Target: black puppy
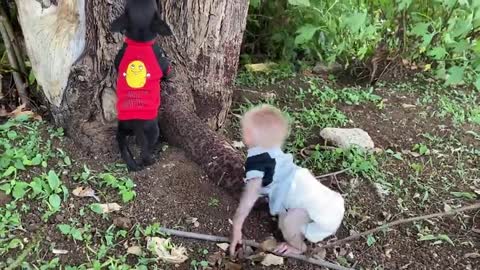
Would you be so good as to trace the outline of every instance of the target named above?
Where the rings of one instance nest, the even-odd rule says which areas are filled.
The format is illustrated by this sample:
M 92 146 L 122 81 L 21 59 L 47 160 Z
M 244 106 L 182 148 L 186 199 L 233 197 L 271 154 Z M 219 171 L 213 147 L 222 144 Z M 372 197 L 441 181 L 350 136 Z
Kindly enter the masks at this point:
M 167 79 L 171 74 L 170 64 L 164 52 L 159 46 L 154 44 L 154 40 L 157 35 L 166 36 L 173 34 L 170 28 L 160 17 L 160 13 L 154 0 L 127 0 L 124 13 L 112 23 L 111 28 L 113 32 L 125 33 L 126 38 L 123 46 L 115 58 L 115 66 L 118 72 L 117 85 L 117 105 L 118 121 L 117 139 L 122 157 L 131 171 L 137 171 L 153 163 L 151 150 L 159 138 L 158 111 L 160 104 L 161 81 Z M 129 135 L 134 135 L 141 148 L 141 161 L 136 162 L 128 146 L 127 139 Z

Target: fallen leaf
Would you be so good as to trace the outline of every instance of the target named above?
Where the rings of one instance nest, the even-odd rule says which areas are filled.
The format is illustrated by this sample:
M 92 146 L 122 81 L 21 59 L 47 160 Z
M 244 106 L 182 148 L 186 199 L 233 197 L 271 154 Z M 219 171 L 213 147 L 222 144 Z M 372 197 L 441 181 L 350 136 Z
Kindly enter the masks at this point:
M 394 250 L 390 248 L 388 249 L 386 249 L 385 254 L 385 256 L 389 259 L 391 259 L 391 252 Z
M 222 264 L 223 256 L 224 258 L 224 254 L 221 250 L 210 255 L 207 259 L 209 265 L 214 266 L 220 266 Z
M 243 267 L 239 264 L 238 264 L 231 262 L 227 262 L 225 265 L 225 270 L 241 270 L 242 268 Z
M 228 243 L 220 243 L 215 245 L 219 246 L 218 247 L 224 251 L 226 251 L 228 249 L 229 245 Z
M 259 262 L 263 260 L 265 258 L 266 254 L 262 252 L 261 252 L 257 254 L 255 254 L 247 257 L 245 258 L 254 262 Z
M 237 149 L 241 149 L 245 147 L 244 143 L 241 141 L 233 141 L 232 146 Z
M 158 258 L 168 263 L 176 264 L 180 264 L 184 262 L 188 259 L 187 253 L 185 248 L 181 246 L 177 246 L 171 243 L 170 239 L 161 238 L 157 237 L 147 237 L 147 246 L 149 250 L 156 254 Z
M 127 230 L 131 228 L 132 227 L 132 223 L 130 219 L 125 217 L 117 217 L 113 220 L 113 224 L 117 227 Z
M 480 253 L 468 253 L 464 255 L 464 258 L 470 258 L 475 259 L 480 258 Z
M 445 203 L 444 204 L 444 210 L 445 212 L 449 212 L 452 211 L 452 208 L 449 204 Z
M 317 248 L 319 249 L 315 250 L 315 255 L 314 253 L 313 257 L 320 260 L 324 260 L 326 256 L 326 249 L 324 248 Z
M 100 201 L 100 199 L 95 195 L 95 191 L 91 188 L 89 187 L 83 188 L 85 187 L 76 187 L 72 192 L 73 195 L 79 197 L 89 197 L 93 198 L 98 201 Z
M 105 204 L 92 204 L 91 207 L 94 212 L 101 213 L 108 213 L 116 211 L 118 211 L 122 208 L 116 203 L 109 203 Z
M 24 111 L 25 107 L 26 109 L 26 104 L 23 104 L 17 107 L 17 108 L 8 114 L 8 116 L 12 118 L 16 118 L 20 116 L 25 116 L 33 118 L 33 119 L 41 121 L 42 119 L 43 118 L 39 115 L 31 111 Z
M 261 250 L 266 251 L 271 251 L 275 249 L 278 245 L 277 241 L 272 237 L 269 238 L 262 242 L 260 246 Z
M 186 221 L 191 224 L 196 228 L 198 228 L 200 225 L 199 221 L 198 223 L 198 218 L 196 218 L 190 217 L 189 219 L 188 217 Z
M 132 254 L 137 256 L 141 256 L 143 255 L 142 248 L 139 246 L 132 246 L 127 249 L 127 254 Z
M 415 108 L 416 106 L 417 105 L 409 104 L 402 104 L 402 106 L 404 109 Z
M 276 265 L 274 266 L 283 265 L 284 263 L 284 259 L 285 258 L 281 257 L 271 254 L 267 254 L 261 263 L 261 264 L 265 266 L 269 266 Z
M 54 254 L 61 255 L 68 254 L 69 252 L 68 250 L 54 249 L 52 249 L 52 253 Z

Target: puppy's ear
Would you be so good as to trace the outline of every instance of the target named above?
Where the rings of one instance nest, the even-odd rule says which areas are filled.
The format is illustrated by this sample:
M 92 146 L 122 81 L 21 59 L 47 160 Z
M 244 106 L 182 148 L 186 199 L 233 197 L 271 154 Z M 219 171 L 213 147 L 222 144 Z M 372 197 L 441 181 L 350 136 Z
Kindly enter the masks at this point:
M 173 34 L 171 28 L 167 25 L 168 24 L 161 19 L 160 20 L 160 16 L 158 12 L 155 12 L 155 14 L 153 20 L 151 24 L 151 30 L 156 33 L 157 33 L 162 36 L 169 36 Z
M 111 23 L 111 27 L 110 27 L 112 32 L 117 32 L 121 33 L 125 31 L 127 29 L 128 23 L 128 16 L 126 12 L 125 12 Z

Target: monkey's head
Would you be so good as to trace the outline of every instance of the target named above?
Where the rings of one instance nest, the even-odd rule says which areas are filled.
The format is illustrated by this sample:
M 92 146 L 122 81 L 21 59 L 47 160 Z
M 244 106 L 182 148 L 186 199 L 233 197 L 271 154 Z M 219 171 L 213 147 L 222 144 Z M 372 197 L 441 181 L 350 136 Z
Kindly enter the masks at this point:
M 167 36 L 172 35 L 172 32 L 170 28 L 160 17 L 161 10 L 157 6 L 155 0 L 127 0 L 126 6 L 123 14 L 112 22 L 111 27 L 112 32 L 117 32 L 124 33 L 129 38 L 136 41 L 149 41 L 154 39 L 156 35 Z

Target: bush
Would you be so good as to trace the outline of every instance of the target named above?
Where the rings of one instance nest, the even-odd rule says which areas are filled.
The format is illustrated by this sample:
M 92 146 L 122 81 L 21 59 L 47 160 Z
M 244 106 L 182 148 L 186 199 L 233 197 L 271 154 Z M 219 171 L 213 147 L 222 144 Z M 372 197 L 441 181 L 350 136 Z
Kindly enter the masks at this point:
M 480 1 L 476 0 L 308 0 L 251 0 L 251 6 L 247 29 L 245 52 L 254 55 L 262 54 L 271 59 L 290 61 L 321 61 L 327 63 L 340 62 L 347 67 L 353 62 L 366 60 L 373 55 L 379 46 L 386 45 L 391 55 L 399 55 L 404 59 L 414 62 L 423 62 L 425 71 L 433 70 L 437 77 L 445 80 L 447 84 L 458 84 L 464 82 L 473 82 L 480 90 Z

